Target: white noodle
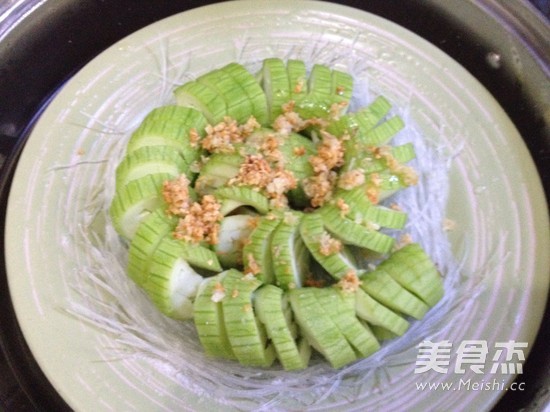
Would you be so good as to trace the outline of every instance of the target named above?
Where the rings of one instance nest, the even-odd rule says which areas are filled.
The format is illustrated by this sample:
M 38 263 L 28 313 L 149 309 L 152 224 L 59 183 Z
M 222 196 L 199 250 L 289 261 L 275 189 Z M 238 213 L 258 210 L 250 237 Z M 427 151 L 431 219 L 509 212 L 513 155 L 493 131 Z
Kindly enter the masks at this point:
M 413 142 L 418 156 L 413 163 L 421 178 L 418 186 L 404 190 L 392 199 L 408 212 L 410 222 L 406 229 L 415 241 L 421 243 L 445 276 L 446 296 L 421 322 L 411 322 L 411 327 L 405 336 L 386 342 L 379 351 L 370 357 L 338 370 L 333 370 L 321 357 L 315 356 L 306 370 L 288 373 L 277 366 L 263 370 L 241 366 L 235 362 L 208 359 L 204 356 L 192 322 L 180 322 L 169 319 L 159 313 L 141 290 L 127 278 L 125 267 L 127 248 L 109 224 L 108 208 L 114 191 L 114 170 L 124 150 L 123 138 L 114 146 L 110 160 L 105 165 L 104 186 L 91 196 L 85 211 L 79 218 L 78 224 L 66 223 L 73 230 L 71 237 L 75 243 L 68 246 L 82 249 L 89 260 L 82 263 L 78 281 L 73 285 L 79 295 L 69 303 L 67 310 L 73 315 L 97 327 L 114 341 L 111 359 L 134 358 L 148 359 L 153 367 L 174 378 L 183 386 L 199 395 L 241 409 L 252 410 L 299 410 L 321 404 L 335 406 L 376 392 L 390 376 L 389 371 L 393 366 L 414 362 L 412 349 L 422 340 L 450 327 L 447 320 L 452 313 L 455 317 L 468 308 L 457 297 L 461 296 L 460 264 L 453 257 L 450 244 L 442 226 L 444 220 L 449 187 L 448 172 L 453 154 L 444 147 L 436 147 L 425 141 L 415 128 L 405 109 L 398 113 L 403 116 L 408 126 L 393 143 Z M 365 79 L 357 83 L 353 103 L 353 109 L 367 104 L 375 95 Z M 164 96 L 171 81 L 162 83 L 160 93 Z M 92 225 L 99 220 L 106 222 L 99 231 Z M 322 53 L 322 46 L 311 50 L 312 57 Z M 363 68 L 359 62 L 353 69 L 353 74 L 361 72 Z M 162 66 L 163 73 L 171 68 Z

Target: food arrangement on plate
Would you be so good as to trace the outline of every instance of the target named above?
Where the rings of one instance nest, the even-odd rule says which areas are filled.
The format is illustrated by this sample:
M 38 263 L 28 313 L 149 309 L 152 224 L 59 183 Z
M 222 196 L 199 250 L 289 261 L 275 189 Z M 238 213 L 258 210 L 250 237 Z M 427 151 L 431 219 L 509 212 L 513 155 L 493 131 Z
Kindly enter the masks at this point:
M 463 340 L 486 339 L 488 345 L 514 338 L 528 340 L 534 336 L 545 290 L 539 287 L 547 250 L 539 229 L 546 222 L 534 206 L 543 202 L 527 153 L 508 118 L 471 75 L 436 48 L 398 26 L 370 14 L 324 2 L 280 1 L 253 12 L 248 1 L 226 2 L 176 15 L 125 38 L 85 66 L 58 94 L 34 128 L 14 178 L 7 228 L 10 284 L 22 328 L 34 356 L 70 406 L 80 411 L 99 404 L 118 410 L 204 410 L 225 407 L 241 410 L 366 409 L 413 409 L 486 408 L 500 395 L 495 392 L 419 391 L 417 383 L 477 381 L 480 376 L 467 369 L 464 375 L 415 370 L 422 341 L 452 342 L 454 352 Z M 513 376 L 498 372 L 493 377 L 508 382 Z
M 392 138 L 405 126 L 400 116 L 388 115 L 392 105 L 381 95 L 366 107 L 353 112 L 349 111 L 353 88 L 352 75 L 321 64 L 313 64 L 309 72 L 303 60 L 267 58 L 256 76 L 239 63 L 230 63 L 177 87 L 174 92 L 177 104 L 158 107 L 149 113 L 129 138 L 124 156 L 116 170 L 116 192 L 109 211 L 118 233 L 129 242 L 128 274 L 166 316 L 184 320 L 192 318 L 205 351 L 209 356 L 235 359 L 243 365 L 268 367 L 277 359 L 286 370 L 307 368 L 312 347 L 336 369 L 372 354 L 380 348 L 380 341 L 403 335 L 409 326 L 409 318 L 421 319 L 443 296 L 443 283 L 440 273 L 421 246 L 386 232 L 403 230 L 408 216 L 391 199 L 393 194 L 418 182 L 416 171 L 406 164 L 416 156 L 413 144 L 391 145 Z

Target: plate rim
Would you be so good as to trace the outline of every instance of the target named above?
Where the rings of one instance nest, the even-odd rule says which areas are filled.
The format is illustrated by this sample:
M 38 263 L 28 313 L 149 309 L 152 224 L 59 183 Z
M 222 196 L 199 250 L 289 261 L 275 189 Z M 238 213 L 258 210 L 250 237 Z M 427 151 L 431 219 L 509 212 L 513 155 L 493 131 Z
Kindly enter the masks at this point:
M 26 157 L 24 156 L 31 156 L 24 153 L 26 152 L 29 145 L 25 145 L 23 149 L 19 163 L 17 166 L 14 177 L 12 187 L 10 190 L 10 194 L 8 202 L 8 210 L 6 222 L 8 223 L 9 219 L 9 210 L 16 206 L 11 206 L 12 202 L 11 200 L 12 196 L 11 191 L 12 193 L 13 186 L 15 186 L 15 181 L 18 180 L 18 175 L 24 172 L 19 171 L 24 167 L 19 165 L 24 162 L 20 161 Z M 213 7 L 217 7 L 222 3 L 216 3 L 216 4 L 204 6 L 200 7 L 200 9 Z M 339 4 L 333 4 L 333 6 L 337 6 L 337 8 L 345 8 L 352 9 L 352 7 Z M 173 18 L 175 16 L 172 16 L 152 24 L 157 24 L 167 19 Z M 8 246 L 9 242 L 7 242 L 8 235 L 6 234 L 6 251 L 9 247 Z M 422 41 L 427 42 L 427 41 L 421 38 L 417 35 L 409 31 L 411 33 L 417 37 Z M 193 11 L 197 9 L 192 9 L 194 10 L 189 10 L 178 14 L 188 13 Z M 379 16 L 370 14 L 377 19 L 384 19 Z M 104 53 L 99 54 L 94 60 L 100 58 Z M 110 49 L 120 42 L 117 42 L 106 51 L 105 54 Z M 362 13 L 371 14 L 369 13 L 362 10 L 358 10 Z M 10 265 L 7 258 L 6 262 L 6 266 Z M 386 20 L 388 23 L 395 24 L 392 21 Z M 141 31 L 151 26 L 147 26 L 140 30 Z M 78 77 L 79 73 L 78 73 L 72 78 Z M 241 2 L 246 1 L 250 1 L 248 0 L 238 0 Z M 300 2 L 287 2 L 290 3 L 302 3 Z M 32 138 L 32 132 L 29 139 L 30 141 Z M 136 33 L 134 33 L 127 37 L 131 37 Z M 483 89 L 485 89 L 483 85 L 479 84 Z M 492 98 L 492 96 L 488 93 L 486 94 Z M 539 181 L 539 186 L 542 187 L 541 183 Z M 501 106 L 495 101 L 499 107 Z M 535 173 L 537 177 L 539 173 Z M 125 38 L 120 41 L 123 41 L 127 38 Z M 430 44 L 431 48 L 434 46 Z M 232 3 L 231 1 L 226 3 Z M 7 225 L 7 228 L 11 226 Z M 6 233 L 9 231 L 6 229 Z M 7 252 L 6 255 L 10 255 Z M 305 1 L 311 1 L 307 0 Z M 9 272 L 9 270 L 6 271 Z M 19 178 L 20 180 L 20 175 Z M 9 278 L 9 273 L 8 276 Z

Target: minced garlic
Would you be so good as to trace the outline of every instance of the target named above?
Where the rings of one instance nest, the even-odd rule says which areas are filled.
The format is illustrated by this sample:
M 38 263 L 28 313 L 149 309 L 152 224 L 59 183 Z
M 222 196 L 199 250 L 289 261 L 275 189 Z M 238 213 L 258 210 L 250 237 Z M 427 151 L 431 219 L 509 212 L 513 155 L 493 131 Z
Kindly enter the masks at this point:
M 353 169 L 355 170 L 350 170 L 346 172 L 341 173 L 338 180 L 338 187 L 345 190 L 350 190 L 356 187 L 360 186 L 365 183 L 365 172 L 361 169 Z
M 275 171 L 271 177 L 271 181 L 266 185 L 266 190 L 269 196 L 273 198 L 278 198 L 288 191 L 297 188 L 297 182 L 292 172 L 284 169 L 280 169 Z
M 300 146 L 298 147 L 294 147 L 293 150 L 293 154 L 297 156 L 301 156 L 305 155 L 306 151 L 305 147 L 304 146 Z
M 201 137 L 196 129 L 197 128 L 191 128 L 189 132 L 189 140 L 191 147 L 195 148 L 196 147 L 199 145 Z
M 355 270 L 351 269 L 339 280 L 336 286 L 341 289 L 345 292 L 349 293 L 353 293 L 357 291 L 361 284 L 362 283 L 358 277 Z
M 396 243 L 394 247 L 394 250 L 398 250 L 409 244 L 411 244 L 413 241 L 411 234 L 407 233 L 403 234 L 402 234 L 399 239 Z
M 240 167 L 239 172 L 235 177 L 229 180 L 228 184 L 233 185 L 247 185 L 260 188 L 264 188 L 269 183 L 272 170 L 269 162 L 260 154 L 246 155 Z
M 416 185 L 418 182 L 418 176 L 416 171 L 412 167 L 405 165 L 401 164 L 394 156 L 391 150 L 391 147 L 384 145 L 385 146 L 374 147 L 368 148 L 372 152 L 375 159 L 383 159 L 388 167 L 389 171 L 401 177 L 404 184 L 408 186 Z
M 300 117 L 297 113 L 293 111 L 294 107 L 294 102 L 291 102 L 283 106 L 283 113 L 277 117 L 274 121 L 272 125 L 273 129 L 279 133 L 284 136 L 288 136 L 291 132 L 297 132 L 303 130 L 307 127 L 307 122 Z
M 372 204 L 378 204 L 380 200 L 381 187 L 382 179 L 378 173 L 372 173 L 369 177 L 369 181 L 367 182 L 366 187 L 365 194 L 366 192 L 367 197 Z
M 257 275 L 261 272 L 261 268 L 260 264 L 256 261 L 252 253 L 248 253 L 247 256 L 247 263 L 244 272 L 247 274 L 251 273 L 249 274 Z
M 186 212 L 190 205 L 189 188 L 190 180 L 184 175 L 182 175 L 176 179 L 169 181 L 165 181 L 163 184 L 162 194 L 165 201 L 168 206 L 167 212 L 172 215 L 179 215 Z
M 281 141 L 280 137 L 275 134 L 270 134 L 265 137 L 260 147 L 260 151 L 265 157 L 268 161 L 277 163 L 282 164 L 284 163 L 284 158 L 282 153 L 280 149 Z
M 334 171 L 326 171 L 310 177 L 303 181 L 303 188 L 305 193 L 310 199 L 311 206 L 315 208 L 321 206 L 327 202 L 332 198 L 334 187 L 337 180 L 337 173 Z
M 339 139 L 327 132 L 321 130 L 321 140 L 317 146 L 317 153 L 309 158 L 309 162 L 313 168 L 314 175 L 304 180 L 303 185 L 304 191 L 309 198 L 312 207 L 317 207 L 321 206 L 330 200 L 337 182 L 338 175 L 333 169 L 337 168 L 343 165 L 344 159 L 344 147 L 342 143 Z
M 164 182 L 162 194 L 164 199 L 167 204 L 167 213 L 179 218 L 176 228 L 173 234 L 174 238 L 189 241 L 195 243 L 199 243 L 205 241 L 211 244 L 215 244 L 218 242 L 219 224 L 223 217 L 220 211 L 221 206 L 217 199 L 212 195 L 206 195 L 201 198 L 200 202 L 195 202 L 190 198 L 189 187 L 189 180 L 184 174 L 176 179 Z
M 371 186 L 366 188 L 365 193 L 370 202 L 375 205 L 379 203 L 380 201 L 380 188 Z
M 336 206 L 340 209 L 341 213 L 340 212 L 341 217 L 345 217 L 350 211 L 350 207 L 342 198 L 338 198 L 336 201 Z
M 321 131 L 321 135 L 322 139 L 317 148 L 317 154 L 310 157 L 309 161 L 313 168 L 315 173 L 320 173 L 324 171 L 330 170 L 343 165 L 344 159 L 344 147 L 342 143 L 339 139 L 327 132 Z
M 277 208 L 286 207 L 288 203 L 285 193 L 297 187 L 297 181 L 293 173 L 285 169 L 280 164 L 274 168 L 262 154 L 245 155 L 245 161 L 241 164 L 238 175 L 229 180 L 228 184 L 233 185 L 244 185 L 251 186 L 260 190 L 264 190 L 269 199 L 272 206 Z
M 301 118 L 299 114 L 295 110 L 296 101 L 291 100 L 282 106 L 283 113 L 276 118 L 272 124 L 272 128 L 282 135 L 287 136 L 293 132 L 299 132 L 311 126 L 317 126 L 322 128 L 326 127 L 328 123 L 327 120 L 320 118 L 313 118 L 305 120 Z
M 341 115 L 344 111 L 344 110 L 348 105 L 347 101 L 343 101 L 332 104 L 329 110 L 329 119 L 334 120 L 338 120 Z
M 417 184 L 419 179 L 416 170 L 409 166 L 403 165 L 402 164 L 398 170 L 396 170 L 396 173 L 400 175 L 403 181 L 404 184 L 408 186 L 412 186 Z
M 249 136 L 255 131 L 261 128 L 261 126 L 254 116 L 250 116 L 246 123 L 242 124 L 240 127 L 240 131 L 243 138 L 245 139 Z
M 199 243 L 205 241 L 211 244 L 217 244 L 219 235 L 220 223 L 223 217 L 220 211 L 221 205 L 213 195 L 204 195 L 200 202 L 193 202 L 184 213 L 180 213 L 180 218 L 174 232 L 174 238 L 181 239 L 195 243 Z
M 236 120 L 226 116 L 222 121 L 215 125 L 207 125 L 205 129 L 206 135 L 201 141 L 202 148 L 212 153 L 231 153 L 235 152 L 235 144 L 244 142 L 246 138 L 261 126 L 252 115 L 245 124 L 239 126 Z
M 337 239 L 332 237 L 325 231 L 320 238 L 319 251 L 322 255 L 327 256 L 340 252 L 343 246 L 341 241 Z
M 304 89 L 305 84 L 305 80 L 303 79 L 301 79 L 297 81 L 293 88 L 293 92 L 297 94 L 301 93 Z

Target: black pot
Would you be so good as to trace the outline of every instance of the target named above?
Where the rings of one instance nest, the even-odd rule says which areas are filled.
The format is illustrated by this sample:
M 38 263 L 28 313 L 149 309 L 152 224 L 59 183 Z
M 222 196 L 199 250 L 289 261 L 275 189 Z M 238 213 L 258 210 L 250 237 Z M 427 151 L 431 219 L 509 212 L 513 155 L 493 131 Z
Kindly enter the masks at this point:
M 514 1 L 483 0 L 461 1 L 417 0 L 349 0 L 335 2 L 349 5 L 387 18 L 416 33 L 444 51 L 470 71 L 494 96 L 510 117 L 523 137 L 536 163 L 548 199 L 550 195 L 550 94 L 550 0 Z M 164 17 L 216 1 L 186 0 L 30 0 L 23 2 L 5 0 L 0 6 L 0 182 L 0 229 L 3 238 L 7 198 L 13 173 L 21 150 L 36 119 L 52 97 L 72 75 L 102 51 L 123 37 Z M 0 259 L 0 338 L 4 359 L 0 359 L 0 409 L 9 411 L 32 410 L 62 411 L 69 409 L 39 369 L 20 332 L 10 300 L 3 253 Z M 550 355 L 547 348 L 550 337 L 550 316 L 547 310 L 536 342 L 524 368 L 525 391 L 508 392 L 496 406 L 494 410 L 537 410 L 550 406 Z

